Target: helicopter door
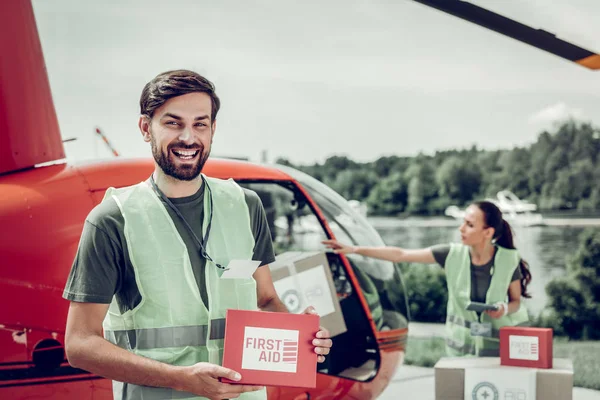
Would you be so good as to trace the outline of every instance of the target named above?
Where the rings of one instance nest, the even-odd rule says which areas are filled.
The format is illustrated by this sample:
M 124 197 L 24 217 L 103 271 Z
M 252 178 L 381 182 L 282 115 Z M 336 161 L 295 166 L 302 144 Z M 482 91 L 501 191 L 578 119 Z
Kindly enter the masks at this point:
M 326 249 L 321 242 L 328 237 L 317 216 L 300 190 L 291 182 L 255 182 L 241 181 L 240 185 L 257 193 L 263 202 L 272 237 L 276 255 L 291 251 L 313 252 L 317 251 L 322 252 Z M 378 362 L 378 352 L 376 342 L 367 317 L 350 282 L 347 278 L 345 268 L 338 255 L 326 252 L 335 288 L 347 329 L 346 332 L 333 337 L 335 351 L 326 358 L 326 362 L 318 365 L 319 372 L 336 376 L 343 376 L 343 371 L 361 366 L 370 360 L 368 373 L 364 374 L 365 381 L 375 375 Z M 353 348 L 352 352 L 345 351 L 349 348 Z

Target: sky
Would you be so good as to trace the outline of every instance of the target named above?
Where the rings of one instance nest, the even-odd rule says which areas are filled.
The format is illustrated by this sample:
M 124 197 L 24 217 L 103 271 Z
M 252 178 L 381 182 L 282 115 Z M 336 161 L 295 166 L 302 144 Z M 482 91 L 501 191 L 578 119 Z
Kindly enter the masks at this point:
M 32 0 L 62 136 L 77 139 L 64 144 L 69 160 L 78 161 L 113 157 L 94 132 L 99 126 L 122 156 L 144 158 L 151 154 L 137 127 L 140 93 L 146 82 L 165 70 L 184 68 L 195 70 L 215 83 L 221 103 L 212 155 L 273 161 L 280 156 L 300 165 L 321 162 L 331 155 L 345 155 L 362 163 L 391 155 L 407 156 L 475 145 L 488 150 L 532 144 L 544 129 L 552 131 L 559 121 L 572 117 L 600 126 L 600 71 L 591 71 L 553 55 L 410 0 L 250 1 L 154 1 Z M 591 51 L 600 52 L 600 1 L 592 0 L 472 0 L 476 4 L 536 28 L 540 28 Z

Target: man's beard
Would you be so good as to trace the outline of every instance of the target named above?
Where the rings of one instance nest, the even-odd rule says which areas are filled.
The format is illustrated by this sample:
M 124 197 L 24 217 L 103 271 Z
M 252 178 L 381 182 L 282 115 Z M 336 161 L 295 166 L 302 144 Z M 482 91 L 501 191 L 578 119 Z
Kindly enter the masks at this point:
M 208 158 L 210 151 L 206 152 L 203 145 L 188 145 L 181 143 L 172 143 L 167 146 L 166 152 L 160 150 L 157 145 L 153 135 L 151 135 L 151 145 L 153 157 L 158 165 L 166 175 L 170 176 L 178 180 L 189 181 L 196 179 L 202 171 L 204 165 Z M 171 149 L 175 147 L 176 148 L 199 151 L 198 162 L 194 164 L 184 164 L 178 166 L 171 162 L 170 158 L 171 154 Z

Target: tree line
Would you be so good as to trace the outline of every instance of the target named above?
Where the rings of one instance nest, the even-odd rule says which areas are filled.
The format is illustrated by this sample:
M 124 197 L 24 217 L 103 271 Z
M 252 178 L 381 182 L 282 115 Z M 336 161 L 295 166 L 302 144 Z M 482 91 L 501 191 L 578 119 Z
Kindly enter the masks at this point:
M 536 324 L 540 326 L 552 327 L 555 334 L 567 336 L 573 339 L 600 340 L 600 228 L 589 228 L 581 234 L 579 247 L 573 257 L 567 257 L 567 274 L 553 279 L 545 288 L 549 298 L 549 304 L 537 319 Z
M 345 156 L 331 156 L 325 162 L 312 165 L 294 165 L 285 159 L 277 159 L 277 163 L 285 164 L 306 172 L 329 186 L 346 198 L 366 202 L 370 215 L 395 216 L 404 214 L 427 215 L 439 215 L 450 205 L 464 206 L 473 200 L 489 197 L 495 198 L 497 192 L 505 189 L 512 190 L 518 197 L 534 202 L 543 210 L 565 210 L 600 211 L 600 130 L 592 124 L 570 120 L 562 123 L 552 132 L 545 131 L 539 134 L 535 143 L 527 147 L 499 150 L 484 150 L 474 146 L 468 149 L 437 151 L 432 155 L 419 154 L 413 157 L 387 156 L 372 162 L 362 163 L 356 162 Z

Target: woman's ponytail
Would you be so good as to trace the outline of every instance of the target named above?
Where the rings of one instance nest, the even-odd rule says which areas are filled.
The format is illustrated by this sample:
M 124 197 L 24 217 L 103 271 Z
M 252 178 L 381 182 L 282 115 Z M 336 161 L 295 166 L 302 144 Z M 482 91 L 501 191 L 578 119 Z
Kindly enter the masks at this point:
M 513 232 L 509 223 L 502 218 L 502 213 L 495 204 L 487 201 L 474 202 L 483 212 L 487 226 L 495 228 L 495 232 L 493 240 L 496 245 L 509 249 L 516 249 L 513 238 Z M 531 295 L 527 291 L 527 285 L 531 282 L 532 276 L 527 262 L 521 258 L 519 264 L 522 277 L 521 282 L 521 295 L 526 298 L 531 298 Z

